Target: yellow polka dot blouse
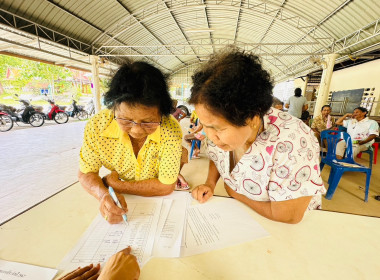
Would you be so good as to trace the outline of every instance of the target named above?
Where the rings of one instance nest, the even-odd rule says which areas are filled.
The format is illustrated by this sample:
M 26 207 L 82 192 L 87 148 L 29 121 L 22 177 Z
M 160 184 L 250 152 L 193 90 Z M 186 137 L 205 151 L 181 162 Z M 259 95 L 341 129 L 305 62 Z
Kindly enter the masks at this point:
M 179 172 L 181 153 L 182 132 L 178 122 L 171 115 L 168 117 L 162 116 L 162 124 L 158 127 L 156 131 L 148 136 L 143 146 L 139 152 L 136 159 L 129 136 L 120 129 L 117 123 L 113 118 L 112 110 L 104 109 L 88 121 L 85 130 L 83 144 L 80 153 L 80 170 L 82 173 L 97 172 L 103 166 L 112 171 L 117 171 L 121 179 L 128 181 L 135 180 L 142 180 L 156 178 L 163 184 L 171 184 L 176 181 Z

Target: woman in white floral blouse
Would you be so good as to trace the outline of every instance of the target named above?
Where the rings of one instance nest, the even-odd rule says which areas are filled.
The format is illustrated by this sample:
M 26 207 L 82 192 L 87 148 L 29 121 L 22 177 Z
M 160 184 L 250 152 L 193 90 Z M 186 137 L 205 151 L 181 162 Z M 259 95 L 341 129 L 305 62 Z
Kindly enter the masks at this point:
M 297 223 L 301 221 L 306 210 L 321 208 L 321 194 L 326 192 L 320 175 L 319 162 L 319 145 L 310 128 L 297 118 L 271 107 L 272 101 L 272 83 L 269 75 L 262 67 L 258 57 L 231 48 L 214 56 L 193 75 L 193 85 L 190 103 L 195 105 L 196 112 L 207 136 L 207 151 L 210 158 L 208 178 L 205 183 L 195 188 L 192 192 L 193 197 L 201 202 L 205 202 L 212 197 L 217 180 L 222 176 L 227 193 L 232 197 L 244 203 L 258 213 L 272 220 L 287 223 Z

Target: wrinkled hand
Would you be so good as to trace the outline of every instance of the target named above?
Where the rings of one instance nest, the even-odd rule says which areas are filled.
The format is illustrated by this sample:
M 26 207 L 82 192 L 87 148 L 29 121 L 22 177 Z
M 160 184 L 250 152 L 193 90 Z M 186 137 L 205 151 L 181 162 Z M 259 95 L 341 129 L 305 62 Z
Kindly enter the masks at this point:
M 126 201 L 125 200 L 124 196 L 115 192 L 118 199 L 122 207 L 122 209 L 117 206 L 116 205 L 111 196 L 109 193 L 105 193 L 101 199 L 100 200 L 100 212 L 103 217 L 111 224 L 115 224 L 119 223 L 123 221 L 122 215 L 127 213 L 128 210 Z
M 140 273 L 140 269 L 135 256 L 131 254 L 131 248 L 129 247 L 122 250 L 110 257 L 103 269 L 99 277 L 99 280 L 117 280 L 121 279 L 126 280 L 138 280 Z
M 93 266 L 93 264 L 90 265 L 82 268 L 80 268 L 76 269 L 60 278 L 57 280 L 94 280 L 98 278 L 99 276 L 98 272 L 99 272 L 100 269 L 100 265 Z
M 193 190 L 192 191 L 192 197 L 197 200 L 201 203 L 203 203 L 205 202 L 213 196 L 213 194 L 214 188 L 206 184 L 203 184 L 198 186 Z
M 105 185 L 108 187 L 108 186 L 115 187 L 115 186 L 119 181 L 120 183 L 119 175 L 116 171 L 112 171 L 111 173 L 103 177 L 102 179 Z

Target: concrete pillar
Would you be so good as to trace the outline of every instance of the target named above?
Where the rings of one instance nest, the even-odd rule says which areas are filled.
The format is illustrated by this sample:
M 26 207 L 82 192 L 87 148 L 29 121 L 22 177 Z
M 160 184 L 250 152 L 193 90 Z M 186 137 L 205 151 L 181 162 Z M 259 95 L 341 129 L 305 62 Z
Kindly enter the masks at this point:
M 305 79 L 302 89 L 301 87 L 301 89 L 304 96 L 306 97 L 306 92 L 308 80 L 308 76 L 305 76 L 304 80 Z
M 93 85 L 92 90 L 95 108 L 95 113 L 99 112 L 101 108 L 100 99 L 100 91 L 99 72 L 99 58 L 98 56 L 90 55 L 91 62 L 92 66 L 92 83 Z
M 338 57 L 338 54 L 332 53 L 334 54 L 330 54 L 323 56 L 324 60 L 322 62 L 323 73 L 322 74 L 320 85 L 316 102 L 313 115 L 315 119 L 315 117 L 321 114 L 321 107 L 327 103 L 331 79 L 336 58 Z

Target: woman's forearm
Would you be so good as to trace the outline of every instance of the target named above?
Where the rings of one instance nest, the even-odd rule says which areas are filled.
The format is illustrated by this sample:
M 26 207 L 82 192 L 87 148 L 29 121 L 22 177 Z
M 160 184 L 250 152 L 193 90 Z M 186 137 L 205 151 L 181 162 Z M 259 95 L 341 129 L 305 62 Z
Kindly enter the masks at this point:
M 105 186 L 103 182 L 101 177 L 96 173 L 91 172 L 89 173 L 83 173 L 79 170 L 78 177 L 79 181 L 85 190 L 93 196 L 99 200 L 102 198 L 105 193 L 108 193 L 108 189 Z
M 347 117 L 351 115 L 352 114 L 346 114 L 344 115 L 335 122 L 336 125 L 343 125 L 343 122 Z
M 273 201 L 256 201 L 252 200 L 247 197 L 232 190 L 232 189 L 225 185 L 227 193 L 232 197 L 242 202 L 255 211 L 259 214 L 271 220 L 280 222 L 293 224 L 297 223 L 301 221 L 303 217 L 307 207 L 311 199 L 311 196 L 303 197 L 295 199 L 277 202 Z
M 205 183 L 205 184 L 211 186 L 209 187 L 215 188 L 216 184 L 220 177 L 220 175 L 213 161 L 211 160 L 209 160 L 209 167 L 207 179 Z
M 118 180 L 114 185 L 110 185 L 118 192 L 123 193 L 144 196 L 160 196 L 167 195 L 173 192 L 176 184 L 176 182 L 169 185 L 161 183 L 158 179 L 146 179 L 148 180 L 134 181 L 124 181 Z

